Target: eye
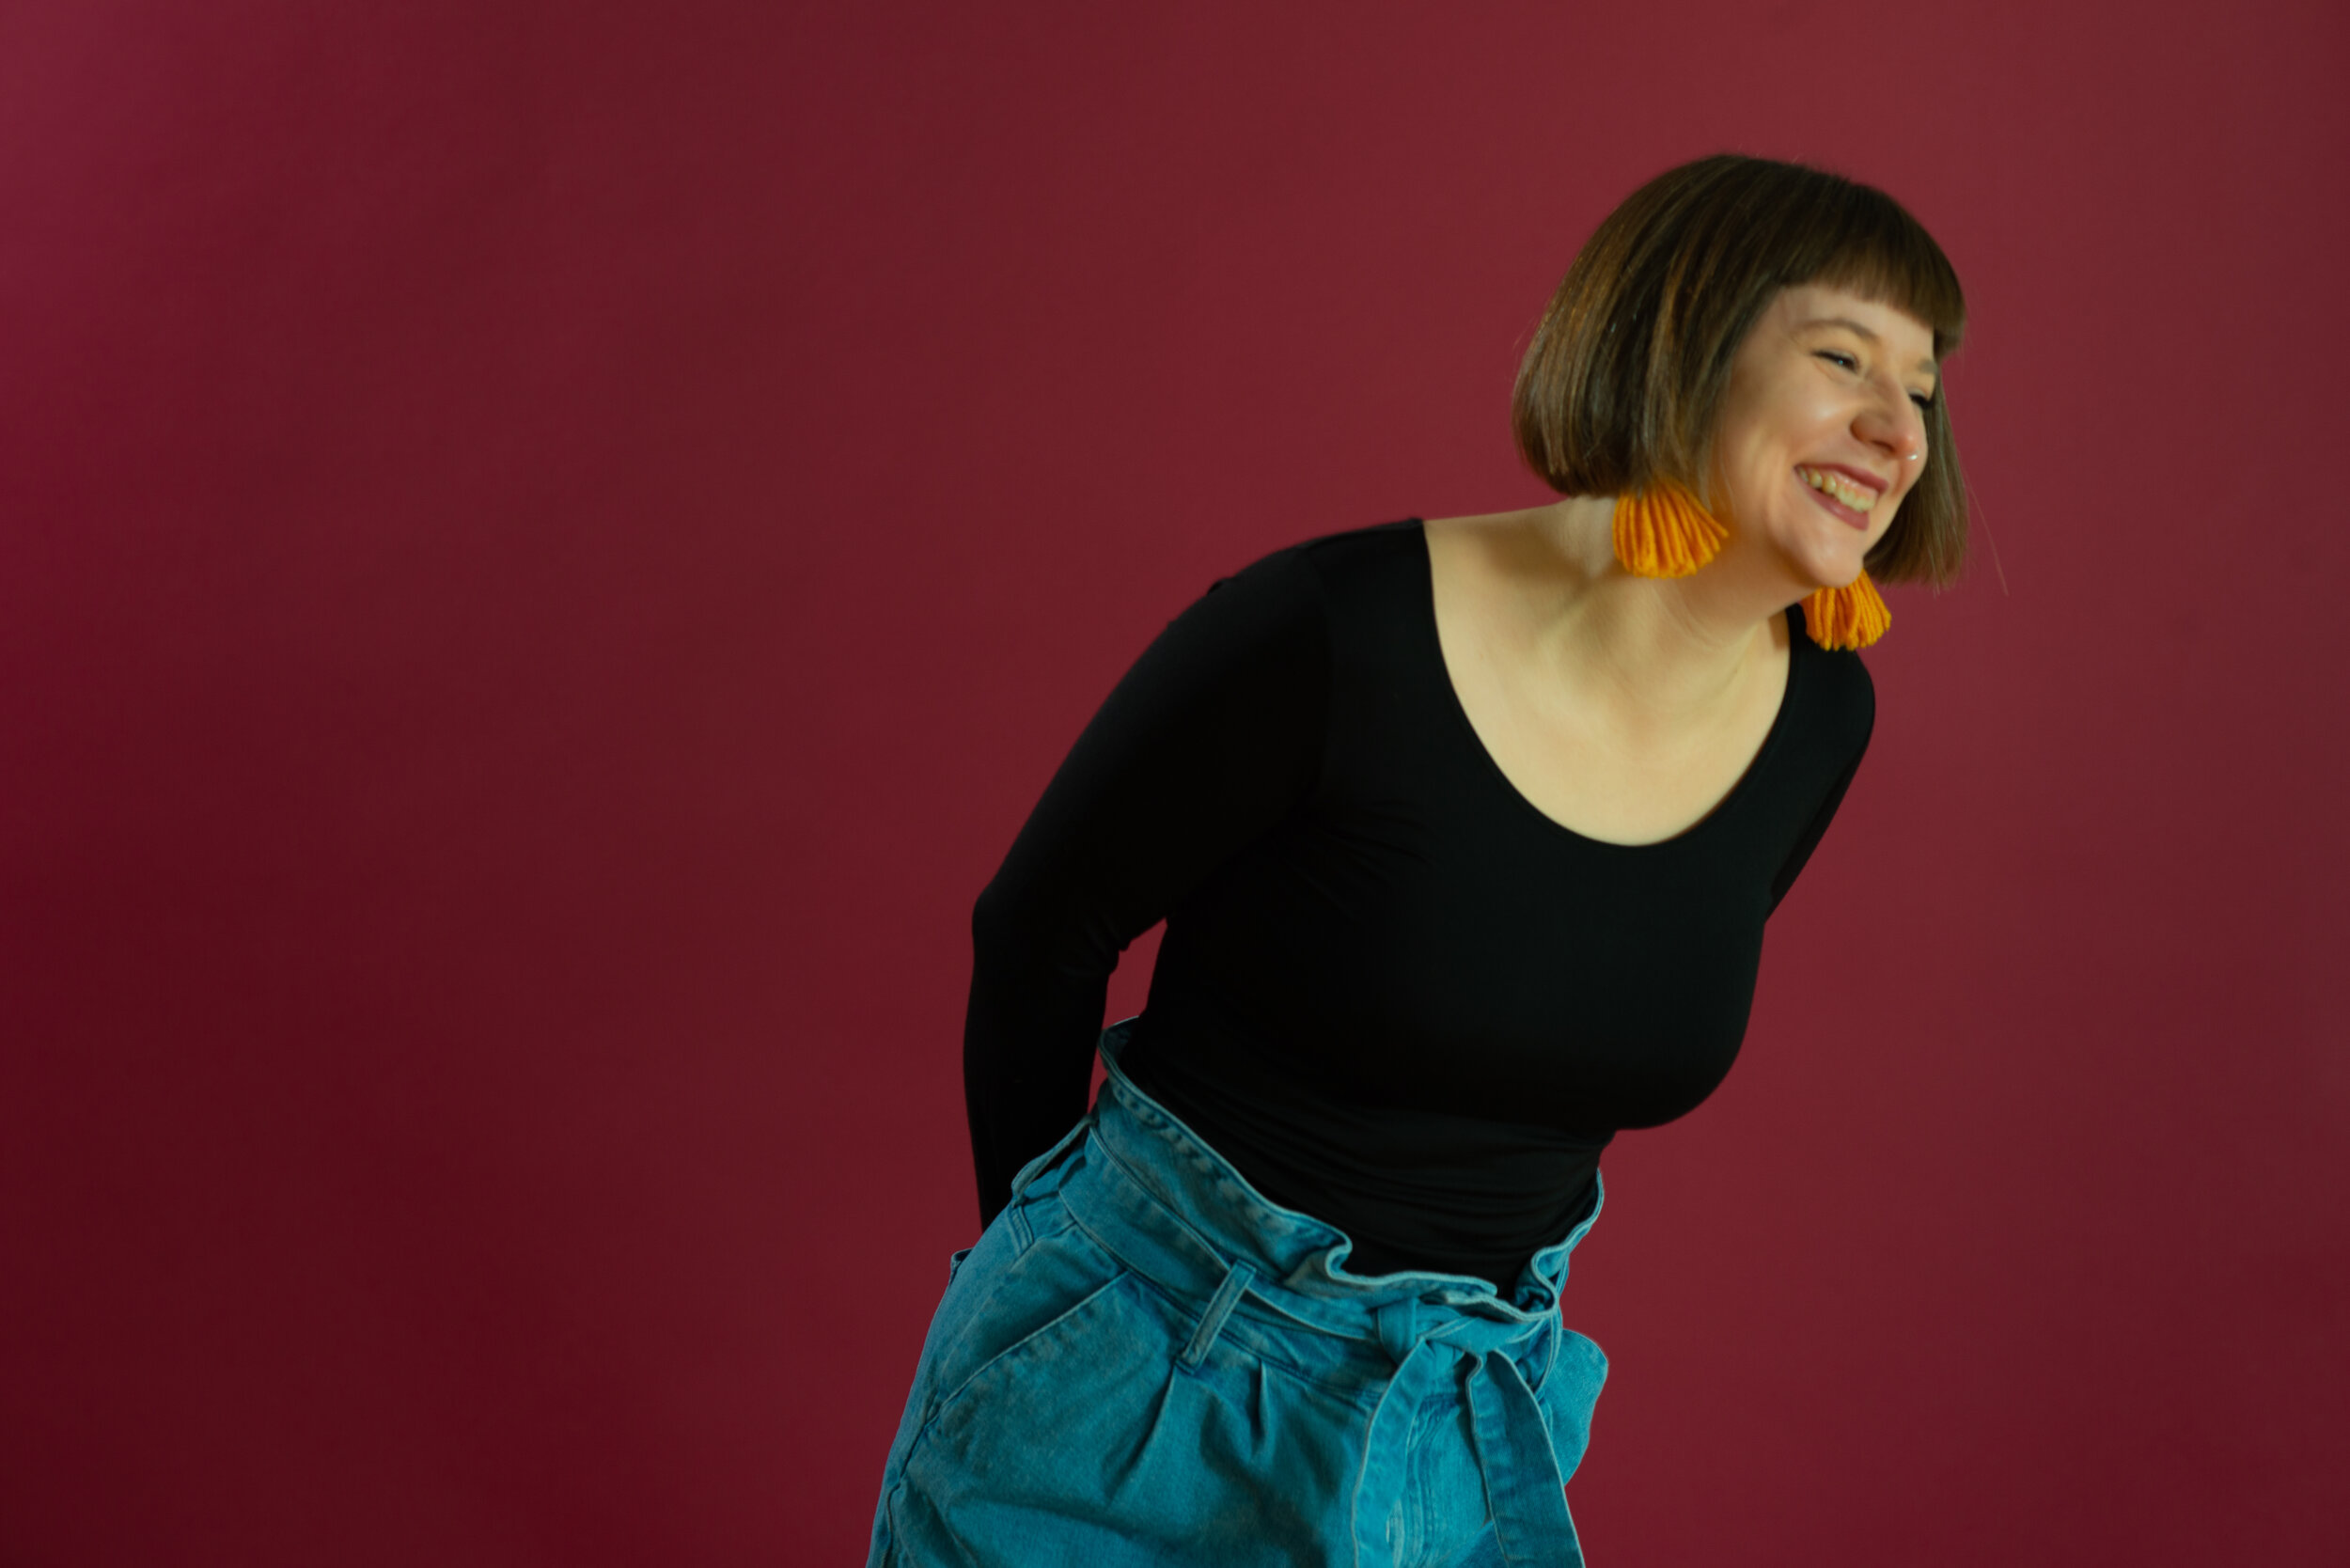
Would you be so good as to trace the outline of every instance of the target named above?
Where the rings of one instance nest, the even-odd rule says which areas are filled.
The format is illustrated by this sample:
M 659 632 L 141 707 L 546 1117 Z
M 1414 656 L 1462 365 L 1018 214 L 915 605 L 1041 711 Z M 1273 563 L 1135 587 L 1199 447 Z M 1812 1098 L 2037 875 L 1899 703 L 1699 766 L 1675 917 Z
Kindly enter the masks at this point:
M 1817 357 L 1832 362 L 1847 371 L 1855 371 L 1858 368 L 1856 357 L 1843 352 L 1828 350 L 1825 351 L 1815 351 Z M 1911 400 L 1922 414 L 1930 416 L 1935 406 L 1935 400 L 1932 394 L 1911 393 Z

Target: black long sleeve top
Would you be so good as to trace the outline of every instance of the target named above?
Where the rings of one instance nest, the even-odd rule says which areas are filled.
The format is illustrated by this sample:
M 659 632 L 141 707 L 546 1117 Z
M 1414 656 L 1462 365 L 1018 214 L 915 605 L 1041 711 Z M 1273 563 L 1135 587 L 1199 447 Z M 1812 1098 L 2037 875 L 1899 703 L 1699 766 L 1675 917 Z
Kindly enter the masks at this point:
M 1458 703 L 1437 639 L 1424 528 L 1409 519 L 1293 544 L 1215 584 L 1160 634 L 1089 723 L 978 902 L 964 1045 L 966 1097 L 984 1218 L 1008 1202 L 1012 1176 L 1082 1116 L 1109 975 L 1128 943 L 1164 917 L 1167 931 L 1122 1067 L 1276 1202 L 1334 1223 L 1356 1243 L 1346 1267 L 1362 1275 L 1416 1267 L 1485 1277 L 1507 1293 L 1531 1252 L 1561 1237 L 1590 1206 L 1600 1152 L 1617 1130 L 1662 1124 L 1696 1107 L 1727 1074 L 1747 1024 L 1766 917 L 1787 892 L 1839 806 L 1873 727 L 1873 687 L 1857 655 L 1817 648 L 1792 609 L 1791 664 L 1779 712 L 1748 771 L 1713 812 L 1674 839 L 1637 847 L 1590 840 L 1541 813 L 1500 773 Z

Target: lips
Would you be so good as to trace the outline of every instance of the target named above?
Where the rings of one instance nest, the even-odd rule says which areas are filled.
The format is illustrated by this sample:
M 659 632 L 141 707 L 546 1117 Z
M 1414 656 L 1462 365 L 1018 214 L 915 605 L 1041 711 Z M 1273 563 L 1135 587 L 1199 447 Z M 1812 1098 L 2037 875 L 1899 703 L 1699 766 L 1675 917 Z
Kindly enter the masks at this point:
M 1869 515 L 1885 488 L 1872 479 L 1866 479 L 1840 467 L 1803 465 L 1794 470 L 1798 478 L 1803 482 L 1814 500 L 1842 522 L 1864 531 L 1869 524 Z

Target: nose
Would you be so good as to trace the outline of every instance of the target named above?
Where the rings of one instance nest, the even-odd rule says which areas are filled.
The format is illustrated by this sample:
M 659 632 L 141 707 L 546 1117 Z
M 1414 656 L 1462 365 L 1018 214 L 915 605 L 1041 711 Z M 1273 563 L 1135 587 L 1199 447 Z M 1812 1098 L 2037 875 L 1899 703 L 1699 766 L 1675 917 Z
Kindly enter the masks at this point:
M 1923 460 L 1926 442 L 1925 416 L 1905 387 L 1888 378 L 1872 379 L 1869 397 L 1854 421 L 1855 437 L 1886 452 L 1896 461 L 1908 465 Z

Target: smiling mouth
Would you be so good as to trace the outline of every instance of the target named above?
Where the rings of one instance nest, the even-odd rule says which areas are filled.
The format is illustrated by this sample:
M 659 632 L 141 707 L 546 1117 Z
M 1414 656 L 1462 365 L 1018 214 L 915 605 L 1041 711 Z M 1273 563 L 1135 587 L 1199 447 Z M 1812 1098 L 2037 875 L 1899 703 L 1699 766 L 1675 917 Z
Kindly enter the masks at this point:
M 1847 523 L 1865 529 L 1879 494 L 1835 471 L 1800 466 L 1794 471 L 1826 509 Z

